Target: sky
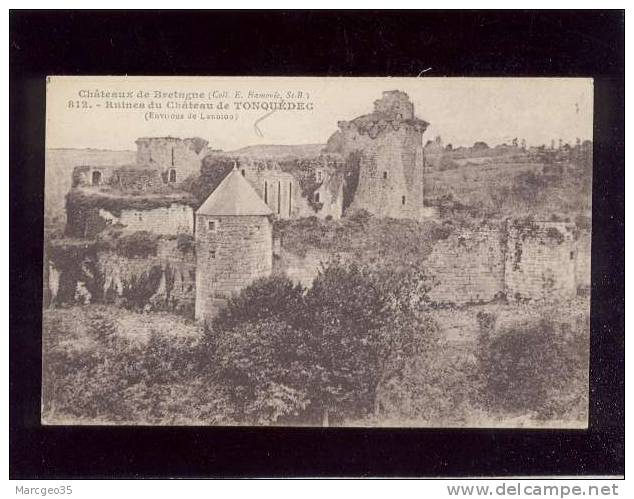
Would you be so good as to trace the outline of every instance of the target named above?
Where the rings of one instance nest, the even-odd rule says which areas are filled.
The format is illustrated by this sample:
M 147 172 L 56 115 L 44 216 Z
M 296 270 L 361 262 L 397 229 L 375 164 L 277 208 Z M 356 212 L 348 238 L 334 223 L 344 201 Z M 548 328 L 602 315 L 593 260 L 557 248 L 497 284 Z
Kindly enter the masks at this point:
M 407 92 L 415 106 L 416 116 L 431 123 L 424 136 L 425 141 L 440 135 L 445 143 L 468 146 L 479 140 L 492 145 L 524 138 L 528 145 L 550 144 L 552 139 L 574 143 L 576 138 L 592 140 L 593 86 L 590 78 L 303 78 L 127 77 L 50 77 L 47 86 L 47 148 L 136 149 L 134 142 L 140 136 L 203 137 L 212 148 L 230 150 L 249 145 L 324 143 L 337 128 L 337 121 L 349 120 L 372 111 L 374 102 L 386 90 L 401 90 Z M 202 114 L 232 116 L 234 120 L 202 119 L 198 110 L 167 110 L 167 102 L 184 102 L 168 94 L 175 92 L 195 92 L 204 96 L 190 101 L 229 106 L 228 110 L 204 110 Z M 271 102 L 271 98 L 258 96 L 276 92 L 288 102 L 311 104 L 311 110 L 277 111 L 266 117 L 268 111 L 235 109 L 235 102 Z M 149 114 L 195 113 L 196 119 L 147 118 Z M 123 102 L 147 105 L 140 109 L 107 108 L 108 102 Z M 103 92 L 132 92 L 133 98 L 89 97 Z M 162 109 L 150 111 L 147 106 L 151 100 L 162 103 Z M 139 92 L 147 92 L 150 97 L 137 98 Z M 155 98 L 155 92 L 164 92 L 160 98 Z M 259 95 L 249 99 L 249 91 Z

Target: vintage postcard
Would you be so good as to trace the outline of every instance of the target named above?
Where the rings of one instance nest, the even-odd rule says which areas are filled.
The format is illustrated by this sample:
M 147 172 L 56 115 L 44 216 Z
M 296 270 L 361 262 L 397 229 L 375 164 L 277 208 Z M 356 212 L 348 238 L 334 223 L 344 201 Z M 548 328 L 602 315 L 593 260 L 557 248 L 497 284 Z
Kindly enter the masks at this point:
M 588 393 L 593 95 L 591 78 L 492 78 L 50 77 L 47 82 L 42 420 L 43 424 L 438 427 L 585 428 L 588 422 Z

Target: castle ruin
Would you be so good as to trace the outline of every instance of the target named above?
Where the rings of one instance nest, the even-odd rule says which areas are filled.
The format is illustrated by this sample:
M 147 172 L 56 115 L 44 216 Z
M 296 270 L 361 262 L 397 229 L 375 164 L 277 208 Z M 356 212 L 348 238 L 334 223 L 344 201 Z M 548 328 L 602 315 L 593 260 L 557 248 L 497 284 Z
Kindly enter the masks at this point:
M 74 168 L 72 188 L 67 198 L 67 236 L 94 240 L 111 227 L 121 233 L 149 232 L 162 238 L 151 261 L 162 268 L 161 286 L 170 294 L 192 304 L 197 320 L 210 321 L 230 297 L 258 278 L 270 275 L 274 270 L 272 221 L 313 217 L 335 219 L 363 210 L 382 218 L 421 220 L 430 216 L 423 194 L 425 166 L 423 135 L 429 123 L 415 116 L 413 104 L 404 91 L 385 91 L 371 113 L 341 123 L 320 153 L 312 156 L 270 159 L 244 157 L 238 154 L 210 152 L 206 139 L 163 137 L 137 139 L 136 165 L 110 167 L 85 165 Z M 580 284 L 589 286 L 589 240 L 581 245 L 573 228 L 563 223 L 552 222 L 520 224 L 508 222 L 503 228 L 468 230 L 437 242 L 432 254 L 421 265 L 433 273 L 438 283 L 429 294 L 435 303 L 485 303 L 503 296 L 512 299 L 546 299 L 552 296 L 573 296 Z M 94 256 L 97 268 L 109 269 L 104 282 L 112 283 L 118 295 L 124 291 L 122 274 L 142 273 L 143 264 L 130 257 L 103 252 Z M 309 285 L 325 255 L 315 253 L 304 259 L 277 262 L 288 275 Z M 196 197 L 186 179 L 210 183 L 203 200 Z M 194 240 L 190 251 L 175 240 L 183 235 Z M 438 139 L 431 145 L 442 151 L 442 142 Z M 52 264 L 50 276 L 60 276 Z

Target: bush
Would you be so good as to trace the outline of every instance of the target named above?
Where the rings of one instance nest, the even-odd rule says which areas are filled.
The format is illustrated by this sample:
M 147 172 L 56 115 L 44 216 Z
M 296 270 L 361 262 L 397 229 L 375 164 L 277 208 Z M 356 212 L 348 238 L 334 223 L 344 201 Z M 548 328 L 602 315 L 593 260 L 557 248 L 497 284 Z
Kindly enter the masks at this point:
M 156 256 L 160 236 L 147 231 L 137 231 L 130 234 L 121 235 L 115 242 L 115 250 L 122 256 L 129 258 L 133 258 L 137 257 L 146 258 L 149 256 Z
M 225 331 L 247 322 L 254 323 L 261 320 L 276 319 L 291 324 L 295 324 L 304 307 L 304 289 L 300 284 L 295 284 L 287 277 L 283 275 L 275 275 L 254 281 L 251 285 L 245 288 L 236 296 L 231 298 L 227 306 L 219 312 L 212 322 L 212 330 Z
M 195 243 L 194 236 L 190 234 L 184 233 L 179 233 L 177 236 L 177 246 L 178 250 L 184 253 L 193 252 L 195 248 Z
M 150 303 L 152 296 L 155 295 L 158 289 L 164 272 L 160 265 L 153 265 L 148 271 L 138 275 L 131 275 L 129 279 L 123 283 L 123 287 L 121 295 L 123 306 L 130 309 L 137 310 L 141 310 Z
M 334 264 L 321 271 L 306 294 L 307 314 L 306 327 L 311 330 L 317 349 L 314 363 L 321 368 L 320 383 L 316 397 L 327 412 L 332 411 L 335 415 L 356 418 L 380 411 L 379 388 L 393 378 L 400 376 L 407 360 L 418 358 L 429 349 L 436 339 L 437 325 L 429 316 L 415 314 L 411 297 L 411 286 L 398 277 L 391 279 L 386 275 L 355 265 Z
M 311 358 L 310 338 L 308 334 L 282 321 L 271 319 L 264 319 L 257 322 L 245 322 L 228 331 L 224 331 L 218 336 L 213 364 L 218 382 L 228 386 L 235 419 L 241 423 L 262 424 L 277 423 L 282 416 L 297 415 L 307 407 L 310 402 L 312 383 L 314 376 L 314 365 Z
M 467 355 L 448 355 L 446 349 L 439 345 L 425 356 L 407 363 L 399 377 L 392 378 L 383 388 L 380 394 L 382 407 L 388 420 L 395 420 L 417 424 L 427 424 L 435 426 L 466 424 L 477 406 L 479 393 L 478 366 L 472 357 Z
M 146 342 L 141 338 L 129 339 L 104 307 L 83 307 L 74 309 L 46 311 L 44 316 L 42 401 L 44 419 L 53 422 L 67 421 L 88 422 L 164 424 L 192 423 L 199 424 L 223 424 L 235 422 L 230 418 L 233 411 L 224 387 L 215 385 L 210 377 L 209 360 L 201 349 L 198 336 L 165 335 L 155 331 Z M 183 332 L 191 333 L 195 328 L 180 321 L 171 323 L 173 329 L 183 328 Z M 129 312 L 118 311 L 128 326 L 134 316 Z
M 487 406 L 514 412 L 533 412 L 542 418 L 552 418 L 580 410 L 584 403 L 586 395 L 587 369 L 585 362 L 587 344 L 574 336 L 568 325 L 560 325 L 549 319 L 538 319 L 519 323 L 501 330 L 496 337 L 487 342 L 481 363 L 485 382 L 485 395 Z

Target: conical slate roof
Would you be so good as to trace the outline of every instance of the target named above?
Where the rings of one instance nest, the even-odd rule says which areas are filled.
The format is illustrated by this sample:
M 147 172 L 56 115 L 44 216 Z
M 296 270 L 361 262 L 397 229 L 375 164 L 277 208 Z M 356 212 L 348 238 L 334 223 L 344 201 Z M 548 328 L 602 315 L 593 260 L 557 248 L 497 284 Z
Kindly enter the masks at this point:
M 266 216 L 273 213 L 269 208 L 262 200 L 250 184 L 244 178 L 235 166 L 234 169 L 228 174 L 197 211 L 197 214 L 206 215 L 233 215 L 237 216 L 258 215 Z

